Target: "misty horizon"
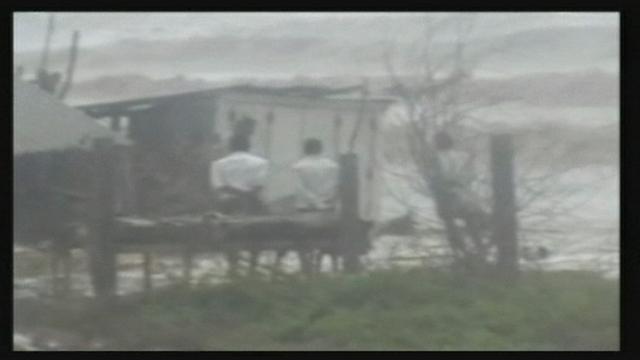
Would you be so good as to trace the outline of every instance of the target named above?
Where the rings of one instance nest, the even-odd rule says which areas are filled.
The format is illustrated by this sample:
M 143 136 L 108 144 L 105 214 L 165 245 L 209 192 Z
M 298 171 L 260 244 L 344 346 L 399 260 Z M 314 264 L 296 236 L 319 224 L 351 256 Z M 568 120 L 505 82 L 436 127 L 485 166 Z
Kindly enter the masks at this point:
M 81 31 L 80 50 L 76 80 L 82 81 L 104 76 L 138 73 L 156 79 L 162 79 L 181 76 L 209 79 L 236 77 L 286 78 L 300 75 L 311 76 L 374 76 L 386 73 L 384 55 L 391 52 L 400 57 L 410 53 L 424 30 L 424 14 L 418 13 L 212 13 L 144 13 L 144 21 L 140 21 L 140 13 L 56 13 L 56 24 L 51 46 L 51 65 L 62 70 L 66 61 L 72 30 Z M 480 13 L 457 13 L 456 15 L 474 18 L 474 28 L 470 38 L 470 48 L 473 53 L 488 48 L 498 48 L 498 53 L 487 57 L 474 73 L 482 77 L 506 77 L 535 72 L 562 72 L 595 69 L 616 75 L 618 71 L 618 16 L 610 13 Z M 14 17 L 14 63 L 33 71 L 40 56 L 47 24 L 47 13 L 16 13 Z M 438 46 L 443 51 L 450 46 L 445 35 Z M 128 54 L 124 58 L 116 54 Z

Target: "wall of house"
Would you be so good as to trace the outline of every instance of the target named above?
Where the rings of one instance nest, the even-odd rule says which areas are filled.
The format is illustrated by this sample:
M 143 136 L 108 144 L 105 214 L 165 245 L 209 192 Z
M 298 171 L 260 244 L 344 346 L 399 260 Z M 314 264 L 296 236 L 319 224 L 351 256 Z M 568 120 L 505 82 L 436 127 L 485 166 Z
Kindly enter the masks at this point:
M 246 116 L 256 119 L 256 127 L 252 138 L 253 152 L 267 158 L 271 163 L 271 170 L 264 197 L 276 208 L 282 211 L 291 210 L 294 174 L 290 166 L 302 156 L 302 143 L 306 137 L 317 137 L 323 141 L 326 155 L 338 160 L 340 154 L 347 152 L 350 139 L 358 120 L 361 105 L 358 101 L 347 104 L 343 102 L 332 104 L 325 100 L 321 102 L 307 101 L 279 100 L 275 97 L 231 94 L 219 97 L 216 117 L 218 121 L 215 128 L 222 140 L 228 139 L 233 127 L 231 119 L 235 113 L 236 121 Z M 378 200 L 377 152 L 375 148 L 378 141 L 376 127 L 379 118 L 383 117 L 384 107 L 377 105 L 368 105 L 364 111 L 364 119 L 361 123 L 358 136 L 354 144 L 354 150 L 360 157 L 360 211 L 363 217 L 368 219 L 377 218 Z M 270 126 L 267 119 L 271 116 L 273 120 Z
M 137 211 L 140 213 L 165 215 L 202 210 L 208 206 L 208 167 L 213 155 L 211 151 L 213 147 L 212 129 L 215 123 L 215 101 L 211 99 L 202 99 L 186 98 L 179 101 L 168 102 L 142 111 L 133 112 L 128 115 L 130 136 L 134 143 L 132 151 L 132 169 Z
M 14 240 L 19 243 L 49 240 L 60 234 L 70 222 L 77 222 L 88 221 L 88 203 L 64 194 L 76 194 L 80 196 L 90 196 L 92 192 L 92 158 L 89 152 L 78 149 L 67 149 L 69 150 L 32 153 L 14 156 L 13 175 L 13 212 Z
M 340 154 L 347 152 L 350 139 L 357 124 L 362 105 L 360 101 L 338 101 L 323 99 L 313 100 L 299 98 L 238 93 L 226 93 L 204 98 L 185 98 L 129 113 L 128 131 L 133 142 L 131 171 L 136 197 L 136 212 L 150 214 L 168 214 L 192 211 L 207 207 L 209 187 L 209 166 L 212 161 L 226 154 L 226 144 L 234 128 L 233 121 L 240 121 L 245 115 L 257 120 L 252 138 L 253 152 L 270 160 L 271 170 L 264 196 L 274 210 L 283 212 L 293 210 L 294 174 L 290 167 L 302 156 L 302 145 L 305 137 L 318 137 L 324 142 L 325 154 L 337 160 Z M 379 186 L 376 125 L 384 115 L 386 105 L 370 103 L 363 110 L 364 116 L 353 148 L 360 158 L 360 211 L 364 218 L 377 218 Z

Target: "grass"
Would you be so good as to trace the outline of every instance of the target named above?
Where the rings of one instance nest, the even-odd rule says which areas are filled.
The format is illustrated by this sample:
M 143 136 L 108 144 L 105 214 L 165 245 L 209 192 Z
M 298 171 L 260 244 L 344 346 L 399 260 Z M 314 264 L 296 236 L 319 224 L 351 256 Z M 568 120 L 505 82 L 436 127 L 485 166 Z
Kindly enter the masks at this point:
M 29 316 L 16 314 L 16 321 L 25 324 L 36 322 L 44 326 L 83 334 L 86 338 L 99 337 L 109 339 L 110 348 L 124 350 L 164 349 L 181 350 L 617 350 L 619 346 L 619 318 L 618 283 L 587 272 L 532 272 L 524 274 L 518 285 L 506 286 L 487 280 L 461 280 L 444 273 L 421 270 L 400 271 L 396 270 L 340 277 L 321 277 L 311 280 L 290 277 L 277 281 L 245 279 L 235 283 L 213 287 L 182 288 L 178 286 L 161 290 L 145 300 L 123 303 L 106 312 L 67 303 L 65 307 L 25 311 Z

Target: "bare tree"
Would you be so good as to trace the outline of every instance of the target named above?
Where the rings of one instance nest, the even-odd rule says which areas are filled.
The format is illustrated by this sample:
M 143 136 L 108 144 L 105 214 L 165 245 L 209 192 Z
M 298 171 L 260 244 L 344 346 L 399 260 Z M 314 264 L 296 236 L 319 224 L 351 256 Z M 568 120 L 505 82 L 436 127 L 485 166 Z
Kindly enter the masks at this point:
M 401 73 L 397 70 L 398 58 L 389 50 L 384 60 L 392 85 L 390 91 L 400 98 L 402 107 L 395 115 L 397 119 L 385 130 L 395 135 L 388 138 L 400 138 L 406 141 L 385 144 L 384 155 L 386 161 L 385 172 L 394 185 L 387 187 L 387 192 L 399 202 L 405 204 L 417 218 L 423 233 L 444 234 L 456 264 L 474 263 L 479 266 L 490 265 L 494 258 L 492 244 L 487 243 L 483 252 L 475 252 L 468 244 L 466 232 L 446 210 L 447 204 L 438 187 L 438 163 L 432 135 L 443 129 L 455 135 L 463 151 L 468 154 L 468 166 L 474 169 L 470 187 L 480 205 L 487 208 L 491 202 L 487 168 L 489 163 L 486 139 L 490 129 L 475 126 L 482 110 L 518 100 L 514 97 L 493 97 L 480 91 L 474 91 L 473 72 L 482 61 L 505 50 L 509 44 L 481 49 L 470 47 L 475 21 L 473 15 L 437 16 L 425 16 L 425 30 L 418 42 L 404 57 L 405 64 L 414 71 Z M 528 136 L 516 136 L 518 156 L 517 179 L 518 211 L 522 238 L 526 239 L 534 235 L 538 239 L 551 237 L 563 233 L 563 221 L 575 216 L 574 210 L 581 205 L 572 200 L 572 194 L 583 189 L 570 185 L 563 185 L 560 179 L 578 166 L 571 158 L 573 152 L 567 151 L 555 157 L 555 161 L 568 164 L 562 168 L 549 161 L 550 151 L 563 152 L 556 139 L 537 141 Z M 423 200 L 430 199 L 433 206 L 422 206 L 410 201 L 410 196 L 420 196 Z
M 487 240 L 476 242 L 477 254 L 469 244 L 466 238 L 477 235 L 464 231 L 456 221 L 456 216 L 452 209 L 451 204 L 441 183 L 441 171 L 433 138 L 436 133 L 443 130 L 458 134 L 467 132 L 462 124 L 475 109 L 493 105 L 496 100 L 468 96 L 464 90 L 471 77 L 471 70 L 475 64 L 465 54 L 474 21 L 472 17 L 453 17 L 435 18 L 429 15 L 425 20 L 425 31 L 413 57 L 414 64 L 420 69 L 410 73 L 408 77 L 400 75 L 396 72 L 390 53 L 386 58 L 386 66 L 392 81 L 392 91 L 402 99 L 405 120 L 398 130 L 403 129 L 407 145 L 404 149 L 394 149 L 406 152 L 406 160 L 402 167 L 398 167 L 393 173 L 409 183 L 412 190 L 423 196 L 432 198 L 435 206 L 435 213 L 444 226 L 447 241 L 457 263 L 467 265 L 473 262 L 483 265 L 488 261 L 488 248 L 482 244 Z M 421 222 L 434 223 L 433 216 L 429 219 L 421 216 Z M 469 156 L 470 166 L 474 158 Z

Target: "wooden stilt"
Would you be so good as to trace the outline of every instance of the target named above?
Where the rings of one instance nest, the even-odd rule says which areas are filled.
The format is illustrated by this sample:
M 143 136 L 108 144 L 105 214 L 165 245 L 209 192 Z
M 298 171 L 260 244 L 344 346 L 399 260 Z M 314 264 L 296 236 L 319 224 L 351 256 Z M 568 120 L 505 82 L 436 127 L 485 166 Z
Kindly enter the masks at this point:
M 146 293 L 152 290 L 152 256 L 150 252 L 146 251 L 146 252 L 142 253 L 143 257 L 143 289 Z
M 58 273 L 59 275 L 58 269 L 59 257 L 55 248 L 56 247 L 51 247 L 49 255 L 49 264 L 51 281 L 50 282 L 51 285 L 50 290 L 52 296 L 59 296 L 59 282 Z
M 358 167 L 358 159 L 356 153 L 348 153 L 341 156 L 340 167 L 340 187 L 341 209 L 341 230 L 342 234 L 339 245 L 340 252 L 344 257 L 345 270 L 349 272 L 354 272 L 359 270 L 360 266 L 358 252 L 362 241 L 367 241 L 362 236 L 360 229 L 359 206 Z
M 191 284 L 192 276 L 192 272 L 194 256 L 193 251 L 190 246 L 186 246 L 184 250 L 183 257 L 183 276 L 185 284 L 189 285 Z
M 90 266 L 93 289 L 99 302 L 105 305 L 109 305 L 116 295 L 116 264 L 115 245 L 113 241 L 113 224 L 116 189 L 115 184 L 115 156 L 113 142 L 107 139 L 97 139 L 95 145 L 95 158 L 94 177 L 96 194 L 92 206 L 92 230 L 90 240 L 88 244 L 88 252 L 90 256 Z
M 72 254 L 70 248 L 65 248 L 62 256 L 63 270 L 63 293 L 68 296 L 71 292 L 72 288 L 71 276 L 72 272 Z

